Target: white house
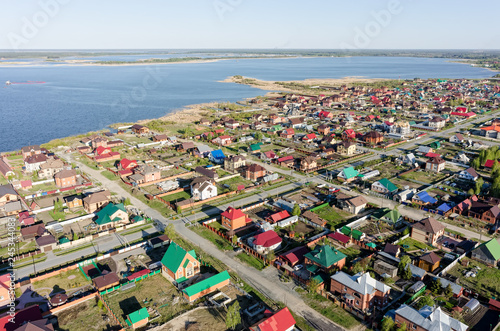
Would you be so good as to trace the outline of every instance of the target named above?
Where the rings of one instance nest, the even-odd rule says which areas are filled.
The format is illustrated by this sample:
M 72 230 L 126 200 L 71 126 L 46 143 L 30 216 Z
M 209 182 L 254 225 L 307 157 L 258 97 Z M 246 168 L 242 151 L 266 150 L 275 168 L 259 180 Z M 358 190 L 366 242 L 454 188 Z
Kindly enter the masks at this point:
M 428 121 L 427 126 L 436 130 L 438 130 L 442 129 L 445 125 L 445 119 L 444 119 L 440 117 L 435 117 Z
M 28 172 L 32 172 L 40 170 L 40 166 L 45 163 L 46 163 L 48 159 L 46 155 L 42 154 L 36 154 L 26 158 L 24 162 L 25 164 L 25 171 Z
M 205 200 L 217 196 L 217 187 L 213 181 L 207 177 L 202 176 L 196 178 L 192 181 L 190 186 L 191 188 L 191 195 L 194 200 Z
M 469 164 L 470 160 L 471 159 L 464 154 L 466 153 L 460 152 L 457 155 L 456 154 L 452 160 L 453 162 L 461 164 Z
M 411 199 L 416 192 L 416 189 L 406 189 L 402 191 L 395 194 L 394 196 L 394 200 L 401 202 L 409 200 L 411 200 Z
M 475 181 L 479 178 L 479 176 L 475 169 L 471 167 L 470 168 L 463 170 L 459 172 L 459 178 L 464 180 Z
M 248 240 L 249 244 L 253 247 L 253 249 L 260 253 L 266 253 L 277 249 L 281 246 L 282 240 L 275 231 L 269 230 L 262 233 L 256 235 Z
M 454 143 L 461 143 L 465 141 L 464 137 L 460 133 L 456 133 L 449 138 L 449 142 Z

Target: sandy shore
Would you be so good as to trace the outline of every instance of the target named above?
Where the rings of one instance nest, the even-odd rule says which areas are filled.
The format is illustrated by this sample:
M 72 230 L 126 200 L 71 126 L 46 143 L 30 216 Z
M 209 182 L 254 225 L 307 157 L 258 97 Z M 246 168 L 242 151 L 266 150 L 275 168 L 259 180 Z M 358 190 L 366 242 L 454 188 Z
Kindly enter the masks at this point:
M 202 118 L 208 114 L 207 108 L 217 108 L 218 102 L 211 102 L 209 103 L 205 103 L 189 105 L 182 108 L 174 111 L 159 118 L 142 120 L 138 121 L 138 123 L 143 125 L 149 122 L 154 120 L 171 121 L 177 124 L 185 124 L 194 123 Z

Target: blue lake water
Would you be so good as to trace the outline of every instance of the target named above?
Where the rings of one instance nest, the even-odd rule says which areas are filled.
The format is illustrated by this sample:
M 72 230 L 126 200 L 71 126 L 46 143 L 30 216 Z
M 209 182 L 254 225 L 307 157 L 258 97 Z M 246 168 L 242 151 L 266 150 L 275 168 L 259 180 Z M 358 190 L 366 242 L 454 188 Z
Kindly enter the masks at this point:
M 340 78 L 348 76 L 360 76 L 370 78 L 479 78 L 491 77 L 494 73 L 486 69 L 448 62 L 444 59 L 389 57 L 351 57 L 347 58 L 308 58 L 227 60 L 209 63 L 180 63 L 138 66 L 58 66 L 54 65 L 0 68 L 0 84 L 8 80 L 13 82 L 34 81 L 45 81 L 45 84 L 13 85 L 0 89 L 0 116 L 2 129 L 0 133 L 0 151 L 16 150 L 25 145 L 43 143 L 53 139 L 105 128 L 110 124 L 120 122 L 132 122 L 142 119 L 157 118 L 187 105 L 215 101 L 234 101 L 265 94 L 265 91 L 242 85 L 217 82 L 233 75 L 241 75 L 266 80 L 300 80 L 308 78 Z M 147 53 L 146 57 L 154 57 Z

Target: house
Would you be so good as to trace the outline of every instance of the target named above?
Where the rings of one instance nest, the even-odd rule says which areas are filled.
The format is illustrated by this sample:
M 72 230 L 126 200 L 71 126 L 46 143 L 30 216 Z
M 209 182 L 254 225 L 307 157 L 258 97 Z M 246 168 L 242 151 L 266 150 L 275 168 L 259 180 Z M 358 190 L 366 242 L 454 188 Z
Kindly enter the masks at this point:
M 472 251 L 471 255 L 472 259 L 479 261 L 489 266 L 497 267 L 500 259 L 500 245 L 497 240 L 494 238 L 480 245 Z
M 378 274 L 384 277 L 390 276 L 388 277 L 393 278 L 397 276 L 398 271 L 398 267 L 384 261 L 380 260 L 376 260 L 373 265 L 373 270 Z
M 54 178 L 56 186 L 61 188 L 75 186 L 77 185 L 77 173 L 75 169 L 70 169 L 72 170 L 63 170 L 55 174 Z
M 307 156 L 307 157 L 302 158 L 300 162 L 300 170 L 303 171 L 311 170 L 317 168 L 317 162 L 315 158 L 311 156 Z
M 271 315 L 271 313 L 267 310 L 268 313 L 264 319 L 258 322 L 254 325 L 250 327 L 250 331 L 291 331 L 295 330 L 295 325 L 296 323 L 294 318 L 287 307 L 284 308 Z
M 356 144 L 353 142 L 347 141 L 343 141 L 333 146 L 338 154 L 345 156 L 350 156 L 355 154 L 356 150 Z
M 111 202 L 104 206 L 100 211 L 96 212 L 97 219 L 94 221 L 101 230 L 113 228 L 120 224 L 129 223 L 129 219 L 128 214 L 123 204 L 124 203 L 116 204 Z
M 0 210 L 8 203 L 19 200 L 19 196 L 17 192 L 16 192 L 11 184 L 7 184 L 5 185 L 0 185 Z
M 28 156 L 24 161 L 25 167 L 25 171 L 28 172 L 32 172 L 39 171 L 42 164 L 46 163 L 48 159 L 46 155 L 44 154 L 34 154 L 36 155 Z
M 386 243 L 385 248 L 384 246 L 383 252 L 384 252 L 398 258 L 401 252 L 401 247 L 398 245 L 394 245 L 390 243 Z
M 426 191 L 422 191 L 418 193 L 417 193 L 412 196 L 412 202 L 421 205 L 432 205 L 438 202 L 437 201 L 437 200 L 429 195 Z
M 238 155 L 233 155 L 235 156 L 230 156 L 224 159 L 224 169 L 228 171 L 233 173 L 237 171 L 237 169 L 244 167 L 246 164 L 246 159 L 244 156 Z
M 111 198 L 110 192 L 107 190 L 89 194 L 83 200 L 83 206 L 86 212 L 88 213 L 92 213 L 94 212 L 105 205 L 110 201 L 110 196 Z
M 354 197 L 345 195 L 345 194 L 340 193 L 336 195 L 337 202 L 337 206 L 341 209 L 348 212 L 356 215 L 365 209 L 367 202 L 367 200 L 362 196 L 356 196 Z
M 211 179 L 216 180 L 219 178 L 218 173 L 210 168 L 202 167 L 203 166 L 198 166 L 195 168 L 195 172 L 205 177 L 207 177 Z
M 232 140 L 230 136 L 226 135 L 222 135 L 218 137 L 217 137 L 212 140 L 212 143 L 221 146 L 227 146 L 231 144 L 232 142 Z
M 116 273 L 112 272 L 105 274 L 92 279 L 92 282 L 95 288 L 99 291 L 103 291 L 108 289 L 119 285 L 120 283 L 120 278 Z
M 363 142 L 364 140 L 367 144 L 376 145 L 384 141 L 384 136 L 380 133 L 376 131 L 371 131 L 369 132 L 363 136 Z
M 130 170 L 135 168 L 139 165 L 138 164 L 136 160 L 130 160 L 126 158 L 123 158 L 119 163 L 119 168 L 122 170 Z
M 351 140 L 355 140 L 356 138 L 356 134 L 354 130 L 350 129 L 348 129 L 343 132 L 341 136 L 342 140 L 346 141 Z
M 449 138 L 449 142 L 454 143 L 463 143 L 465 140 L 462 134 L 458 133 L 456 133 Z
M 25 209 L 23 205 L 20 200 L 16 201 L 13 201 L 9 202 L 4 205 L 0 207 L 0 212 L 1 212 L 7 216 L 13 215 L 17 214 Z
M 354 229 L 348 226 L 343 226 L 340 230 L 341 233 L 357 241 L 361 241 L 367 236 L 364 233 L 356 229 Z
M 427 124 L 428 127 L 433 129 L 437 131 L 441 129 L 445 126 L 445 119 L 444 119 L 441 117 L 437 116 L 428 121 Z
M 240 126 L 240 123 L 237 121 L 233 119 L 230 119 L 228 120 L 224 123 L 225 127 L 229 128 L 230 129 L 235 129 Z
M 437 246 L 437 240 L 443 236 L 445 228 L 442 224 L 432 217 L 428 217 L 412 225 L 411 234 L 411 238 L 416 240 L 427 244 L 433 246 Z
M 153 142 L 165 142 L 169 140 L 168 136 L 165 134 L 161 134 L 153 136 Z
M 467 211 L 467 216 L 472 217 L 491 224 L 495 224 L 500 217 L 500 208 L 498 207 L 498 203 L 493 205 L 490 203 L 478 201 L 471 201 L 470 205 Z
M 136 134 L 146 134 L 150 132 L 149 128 L 146 127 L 138 124 L 134 124 L 131 128 L 132 132 Z
M 77 194 L 76 195 L 66 196 L 64 198 L 64 202 L 65 202 L 67 207 L 71 210 L 71 209 L 75 209 L 81 207 L 83 207 L 83 195 Z
M 312 142 L 316 139 L 317 139 L 316 135 L 313 133 L 309 133 L 302 137 L 302 140 L 307 143 L 311 143 Z
M 284 262 L 293 267 L 294 266 L 303 262 L 305 254 L 309 253 L 310 251 L 308 247 L 306 246 L 300 246 L 292 249 L 281 255 L 280 256 L 280 257 Z
M 466 331 L 469 327 L 456 319 L 449 316 L 443 312 L 439 306 L 429 307 L 430 306 L 425 306 L 418 311 L 410 306 L 403 304 L 395 312 L 394 320 L 398 326 L 405 324 L 407 330 L 424 331 L 444 330 L 461 331 Z
M 442 158 L 438 156 L 434 156 L 436 157 L 431 157 L 426 163 L 426 168 L 425 168 L 427 171 L 434 172 L 438 173 L 445 169 L 446 161 Z
M 204 158 L 208 156 L 212 150 L 209 146 L 205 145 L 199 145 L 194 149 L 193 154 L 198 157 Z
M 433 153 L 434 151 L 434 149 L 428 146 L 419 146 L 417 150 L 417 153 L 423 154 L 424 155 L 429 153 Z
M 187 142 L 184 142 L 178 145 L 176 150 L 182 152 L 191 152 L 195 147 L 194 143 L 191 141 Z
M 104 162 L 116 160 L 120 159 L 120 153 L 118 152 L 112 152 L 109 148 L 108 146 L 107 148 L 101 147 L 103 148 L 102 150 L 103 152 L 102 154 L 96 153 L 94 153 L 98 155 L 94 155 L 94 160 L 99 163 L 102 162 Z M 99 146 L 98 149 L 101 148 Z
M 351 276 L 346 273 L 339 271 L 331 277 L 331 283 L 330 292 L 340 296 L 342 301 L 348 306 L 366 312 L 370 311 L 376 307 L 383 307 L 389 303 L 389 296 L 391 288 L 383 283 L 372 278 L 368 272 L 363 274 L 361 273 Z
M 221 272 L 208 278 L 202 280 L 192 285 L 187 287 L 183 290 L 182 290 L 184 298 L 189 302 L 193 302 L 198 299 L 206 295 L 214 292 L 222 288 L 227 285 L 229 285 L 231 277 L 226 269 Z
M 470 160 L 471 159 L 467 156 L 466 156 L 464 152 L 459 152 L 454 156 L 452 160 L 453 162 L 466 165 L 467 164 L 469 164 Z
M 376 181 L 371 185 L 371 189 L 372 191 L 384 194 L 392 194 L 396 193 L 398 189 L 396 185 L 394 185 L 391 181 L 386 178 L 383 178 L 378 181 Z
M 129 178 L 134 182 L 137 184 L 141 184 L 146 183 L 153 182 L 161 179 L 161 171 L 159 168 L 153 167 L 149 165 L 142 165 L 135 168 L 134 169 L 134 175 L 130 176 Z
M 148 324 L 149 320 L 149 313 L 147 308 L 145 307 L 142 308 L 131 313 L 127 315 L 125 322 L 126 322 L 128 326 L 134 329 L 146 326 Z
M 302 128 L 304 125 L 304 118 L 302 117 L 298 117 L 294 118 L 291 118 L 289 119 L 290 127 L 295 129 L 296 128 Z
M 249 150 L 252 154 L 256 154 L 260 152 L 262 143 L 255 143 L 257 144 L 252 144 L 249 146 Z
M 244 227 L 253 221 L 244 213 L 240 209 L 236 209 L 232 207 L 228 207 L 221 215 L 221 222 L 223 226 L 231 230 L 235 230 Z
M 316 214 L 310 211 L 311 210 L 306 210 L 302 215 L 304 218 L 317 225 L 321 227 L 325 227 L 327 223 L 327 221 L 321 218 Z
M 256 164 L 252 164 L 246 168 L 245 175 L 246 179 L 250 180 L 255 182 L 266 175 L 266 170 L 263 166 Z
M 288 156 L 282 157 L 277 159 L 276 161 L 278 165 L 283 166 L 292 167 L 294 164 L 294 157 L 290 155 Z
M 431 251 L 431 252 L 425 254 L 419 257 L 418 263 L 418 267 L 428 272 L 432 272 L 438 268 L 440 264 L 441 259 L 438 255 Z
M 41 236 L 45 233 L 46 229 L 44 224 L 43 223 L 39 223 L 39 224 L 32 225 L 27 227 L 23 227 L 20 229 L 20 233 L 23 240 L 24 241 L 33 240 L 37 237 Z
M 53 178 L 55 174 L 63 170 L 64 168 L 64 163 L 62 160 L 53 158 L 49 158 L 46 163 L 42 163 L 38 172 L 38 177 L 41 178 L 45 179 L 49 179 Z
M 330 131 L 330 127 L 324 124 L 322 124 L 317 127 L 317 130 L 320 135 L 327 135 Z
M 191 195 L 194 200 L 201 200 L 201 201 L 212 198 L 217 196 L 218 194 L 217 186 L 215 185 L 215 181 L 205 176 L 200 176 L 193 179 L 190 185 Z
M 285 219 L 291 216 L 286 210 L 282 210 L 282 211 L 277 212 L 269 216 L 266 220 L 273 224 Z
M 304 255 L 305 264 L 308 265 L 318 266 L 322 271 L 327 272 L 337 267 L 340 271 L 345 265 L 347 256 L 329 245 L 316 245 L 314 249 L 310 252 Z
M 3 158 L 0 157 L 0 173 L 7 179 L 11 176 L 15 176 L 15 173 L 9 165 L 5 162 Z
M 170 278 L 179 283 L 180 283 L 200 273 L 200 263 L 197 259 L 196 252 L 192 250 L 188 252 L 174 242 L 171 242 L 161 261 L 162 265 L 162 273 L 166 278 Z
M 403 219 L 402 216 L 399 211 L 395 209 L 383 208 L 379 208 L 377 211 L 370 215 L 371 218 L 378 221 L 381 221 L 385 222 L 394 227 L 398 227 L 401 223 Z
M 498 125 L 490 125 L 492 126 L 488 126 L 480 128 L 480 134 L 485 137 L 490 138 L 496 139 L 500 138 L 499 131 L 500 133 L 500 126 Z
M 31 156 L 39 154 L 43 154 L 39 145 L 29 145 L 31 146 L 26 146 L 21 148 L 21 151 L 23 159 L 25 159 Z
M 248 239 L 249 245 L 256 251 L 261 254 L 265 254 L 276 249 L 280 248 L 282 240 L 276 232 L 272 230 L 269 230 L 258 234 Z
M 111 148 L 102 146 L 98 146 L 95 150 L 95 154 L 99 155 L 97 156 L 102 156 L 108 154 L 110 154 L 112 152 Z
M 224 162 L 225 156 L 221 149 L 217 149 L 219 150 L 214 150 L 210 152 L 209 156 L 209 160 L 214 163 L 219 164 L 223 164 Z
M 277 155 L 272 151 L 268 151 L 266 152 L 261 152 L 260 157 L 261 160 L 270 161 L 271 161 L 277 158 Z
M 469 169 L 462 170 L 459 172 L 458 177 L 461 179 L 475 182 L 479 177 L 479 176 L 475 169 L 471 167 L 467 168 Z
M 341 170 L 337 176 L 337 179 L 343 182 L 349 182 L 353 181 L 358 178 L 359 172 L 356 170 L 351 166 L 352 167 L 343 168 L 345 169 Z
M 42 253 L 51 251 L 55 249 L 57 245 L 57 242 L 55 238 L 51 234 L 47 233 L 46 233 L 41 236 L 35 239 L 37 246 L 40 250 Z
M 292 139 L 295 133 L 295 130 L 292 128 L 288 128 L 290 129 L 286 129 L 280 132 L 279 135 L 281 138 L 290 139 Z

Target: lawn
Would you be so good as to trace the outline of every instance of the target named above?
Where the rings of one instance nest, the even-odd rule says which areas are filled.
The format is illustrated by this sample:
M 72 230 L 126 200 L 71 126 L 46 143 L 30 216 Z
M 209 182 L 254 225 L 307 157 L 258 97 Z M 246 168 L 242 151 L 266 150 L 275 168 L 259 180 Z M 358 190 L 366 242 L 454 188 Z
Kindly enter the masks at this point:
M 359 249 L 355 246 L 356 247 L 352 247 L 342 248 L 338 250 L 343 253 L 347 256 L 349 260 L 352 260 L 361 254 L 361 250 Z
M 412 251 L 424 249 L 432 249 L 432 247 L 426 244 L 419 241 L 415 240 L 411 238 L 407 238 L 397 243 L 400 246 L 407 245 L 410 247 L 408 248 L 404 248 L 405 251 Z
M 233 249 L 232 245 L 225 239 L 208 229 L 202 226 L 194 226 L 196 227 L 191 227 L 190 229 L 198 234 L 203 237 L 209 240 L 219 249 L 225 251 L 223 250 L 229 251 Z
M 266 266 L 263 261 L 253 256 L 246 253 L 247 252 L 242 252 L 238 254 L 237 253 L 236 257 L 247 264 L 257 269 L 257 270 L 261 270 L 265 268 Z
M 156 322 L 161 324 L 171 319 L 176 315 L 188 309 L 190 306 L 184 299 L 181 293 L 169 282 L 160 274 L 149 277 L 141 281 L 137 282 L 135 287 L 124 291 L 118 290 L 103 296 L 111 309 L 117 316 L 122 325 L 126 325 L 125 320 L 127 315 L 144 307 L 151 307 L 157 310 L 162 315 Z
M 352 315 L 343 309 L 338 306 L 328 299 L 318 294 L 314 295 L 306 294 L 308 295 L 304 295 L 306 303 L 312 308 L 331 320 L 347 329 L 350 329 L 360 324 L 358 320 Z
M 16 248 L 16 254 L 22 254 L 36 249 L 36 242 L 34 239 L 33 241 L 27 242 L 19 242 Z M 8 246 L 0 248 L 0 257 L 4 257 L 4 258 L 8 257 Z
M 56 314 L 59 326 L 59 330 L 83 331 L 100 330 L 114 330 L 108 326 L 116 324 L 105 312 L 97 306 L 96 300 L 92 299 L 78 305 L 62 311 Z
M 464 267 L 458 263 L 448 272 L 448 274 L 459 278 L 462 286 L 472 289 L 484 296 L 488 298 L 494 297 L 496 298 L 500 297 L 500 270 L 495 268 L 491 268 L 477 261 L 469 260 L 470 262 L 468 267 Z M 475 277 L 470 277 L 466 278 L 462 272 L 471 270 L 477 266 L 481 268 Z
M 61 273 L 59 275 L 38 281 L 32 284 L 34 290 L 41 295 L 45 295 L 54 292 L 59 292 L 63 290 L 68 294 L 75 291 L 83 286 L 90 285 L 91 283 L 82 273 L 79 268 Z
M 105 177 L 110 180 L 117 180 L 120 178 L 111 172 L 107 170 L 105 170 L 100 173 Z
M 170 202 L 182 201 L 183 200 L 190 199 L 191 197 L 191 196 L 188 192 L 184 191 L 183 191 L 181 192 L 180 192 L 168 195 L 162 197 L 163 200 Z
M 348 213 L 331 206 L 326 206 L 324 207 L 316 210 L 313 212 L 323 219 L 326 220 L 331 229 L 335 228 L 338 225 L 342 223 L 347 221 L 352 215 Z
M 230 178 L 229 179 L 221 181 L 218 183 L 223 185 L 225 184 L 229 185 L 233 184 L 240 185 L 242 184 L 246 186 L 250 184 L 252 182 L 248 180 L 247 180 L 240 176 L 236 177 Z
M 401 176 L 401 178 L 406 179 L 411 179 L 430 184 L 437 182 L 445 178 L 448 175 L 445 173 L 436 173 L 425 171 L 421 171 L 417 170 Z

